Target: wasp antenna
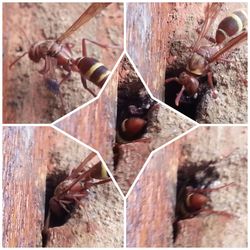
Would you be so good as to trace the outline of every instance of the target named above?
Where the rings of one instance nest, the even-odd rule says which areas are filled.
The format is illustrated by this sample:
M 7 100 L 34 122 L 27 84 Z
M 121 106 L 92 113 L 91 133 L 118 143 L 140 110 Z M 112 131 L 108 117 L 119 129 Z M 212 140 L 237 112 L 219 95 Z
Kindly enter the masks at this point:
M 20 56 L 13 62 L 9 65 L 9 69 L 11 69 L 11 67 L 15 64 L 23 57 L 29 52 L 27 51 L 25 52 Z

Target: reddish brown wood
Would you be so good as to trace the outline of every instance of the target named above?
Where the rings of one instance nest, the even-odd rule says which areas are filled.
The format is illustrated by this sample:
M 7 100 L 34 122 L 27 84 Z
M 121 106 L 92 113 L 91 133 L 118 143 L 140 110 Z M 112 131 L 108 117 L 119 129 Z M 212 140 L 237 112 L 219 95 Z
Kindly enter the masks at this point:
M 180 154 L 180 148 L 178 143 L 162 149 L 153 155 L 137 183 L 128 197 L 127 204 L 127 247 L 172 247 L 172 225 L 174 217 L 175 191 L 177 167 L 179 162 L 178 157 Z
M 167 26 L 168 22 L 168 14 L 172 8 L 172 4 L 156 3 L 128 3 L 127 6 L 127 46 L 128 52 L 134 62 L 137 66 L 143 78 L 148 85 L 154 96 L 162 100 L 164 99 L 164 88 L 163 84 L 165 77 L 166 62 L 169 52 L 169 47 L 168 43 L 170 40 L 171 29 Z
M 22 127 L 10 128 L 5 127 L 3 131 L 3 191 L 3 199 L 4 203 L 3 212 L 3 247 L 41 247 L 42 243 L 41 228 L 43 227 L 45 192 L 45 181 L 47 169 L 47 165 L 49 165 L 48 157 L 48 148 L 44 147 L 41 147 L 41 134 L 39 135 L 36 129 Z M 48 136 L 48 131 L 43 130 L 43 135 L 44 137 Z
M 27 36 L 31 42 L 43 40 L 47 38 L 53 39 L 57 37 L 67 29 L 82 13 L 89 5 L 88 3 L 17 3 L 5 3 L 3 7 L 4 24 L 3 22 L 4 46 L 3 70 L 4 74 L 3 96 L 4 98 L 3 106 L 4 110 L 3 115 L 3 119 L 4 123 L 50 123 L 63 115 L 60 109 L 60 99 L 49 92 L 44 84 L 42 75 L 37 71 L 42 68 L 42 63 L 38 65 L 29 60 L 26 56 L 9 71 L 8 67 L 12 61 L 30 47 Z M 74 43 L 73 54 L 75 58 L 82 56 L 82 38 L 88 38 L 95 41 L 113 46 L 116 45 L 123 47 L 123 4 L 112 3 L 102 13 L 94 18 L 64 41 Z M 71 80 L 65 82 L 61 88 L 67 112 L 68 112 L 90 100 L 94 97 L 84 89 L 81 82 L 79 74 L 73 72 Z M 95 45 L 87 43 L 87 47 L 88 55 L 95 58 L 103 63 L 110 69 L 114 66 L 122 51 L 117 49 L 110 49 L 106 50 Z M 98 94 L 98 88 L 89 83 L 94 89 Z M 58 72 L 58 78 L 63 77 Z M 23 34 L 22 30 L 27 34 Z

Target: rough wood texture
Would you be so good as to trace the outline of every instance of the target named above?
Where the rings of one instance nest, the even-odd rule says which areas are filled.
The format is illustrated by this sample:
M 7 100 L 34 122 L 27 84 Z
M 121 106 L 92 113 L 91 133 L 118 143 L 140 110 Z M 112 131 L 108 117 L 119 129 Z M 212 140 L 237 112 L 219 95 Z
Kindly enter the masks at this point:
M 166 65 L 166 60 L 169 49 L 168 43 L 170 39 L 169 36 L 170 31 L 167 26 L 168 20 L 167 13 L 170 13 L 171 5 L 160 3 L 127 3 L 127 17 L 126 21 L 127 25 L 127 50 L 149 88 L 155 97 L 164 100 L 164 84 Z
M 54 182 L 58 178 L 59 174 L 68 173 L 70 169 L 75 168 L 91 152 L 85 148 L 51 128 L 45 127 L 29 127 L 7 128 L 4 128 L 4 155 L 3 184 L 4 194 L 3 231 L 3 245 L 7 247 L 42 247 L 42 241 L 41 231 L 43 227 L 44 217 L 45 195 L 46 183 L 45 183 L 47 168 L 48 172 L 47 177 L 53 178 Z M 62 226 L 49 229 L 51 236 L 50 240 L 47 242 L 47 246 L 62 247 L 83 246 L 122 247 L 123 243 L 123 201 L 120 194 L 114 186 L 112 182 L 91 189 L 88 198 L 85 202 L 86 211 L 83 207 L 75 210 L 68 222 Z M 92 233 L 86 233 L 86 221 L 89 216 L 90 225 L 93 229 Z
M 43 67 L 43 62 L 36 64 L 30 60 L 27 55 L 17 63 L 9 70 L 9 66 L 16 58 L 29 49 L 30 45 L 28 40 L 32 42 L 48 39 L 55 39 L 65 31 L 83 12 L 90 5 L 86 3 L 5 3 L 3 6 L 3 44 L 4 48 L 3 69 L 4 76 L 3 87 L 3 119 L 4 123 L 49 123 L 57 119 L 62 116 L 61 103 L 59 97 L 55 97 L 47 88 L 44 82 L 43 76 L 37 71 Z M 77 31 L 64 42 L 74 43 L 73 53 L 73 57 L 78 59 L 82 54 L 82 39 L 87 38 L 105 44 L 123 47 L 123 4 L 113 3 Z M 68 112 L 92 99 L 92 95 L 82 87 L 80 75 L 76 73 L 72 73 L 72 78 L 62 84 L 61 89 L 67 113 Z M 88 42 L 87 49 L 88 56 L 92 57 L 102 62 L 107 68 L 112 69 L 121 54 L 122 50 L 116 49 L 110 49 L 106 50 Z M 99 89 L 89 82 L 89 84 L 97 94 Z M 58 71 L 58 79 L 62 78 L 61 72 Z
M 156 153 L 145 169 L 128 198 L 127 207 L 127 246 L 138 247 L 148 247 L 152 246 L 167 247 L 171 246 L 180 247 L 247 247 L 247 127 L 199 127 L 185 136 Z M 215 210 L 226 211 L 236 216 L 231 219 L 218 215 L 201 215 L 191 219 L 182 220 L 178 222 L 179 229 L 175 243 L 173 242 L 172 233 L 172 224 L 174 220 L 174 210 L 176 190 L 176 174 L 178 166 L 182 165 L 186 161 L 197 163 L 203 160 L 209 161 L 217 159 L 216 168 L 220 175 L 220 182 L 217 186 L 234 182 L 238 186 L 233 186 L 211 193 L 212 204 Z
M 26 128 L 22 127 L 14 128 L 9 128 L 5 127 L 3 130 L 3 201 L 3 247 L 42 247 L 42 238 L 41 231 L 43 226 L 44 214 L 45 188 L 45 182 L 47 169 L 47 165 L 49 165 L 48 148 L 43 146 L 44 138 L 47 138 L 51 131 L 43 129 L 40 134 L 37 129 Z M 47 140 L 47 147 L 49 143 Z
M 180 153 L 180 148 L 178 144 L 176 145 L 171 145 L 155 153 L 148 163 L 138 181 L 129 195 L 127 202 L 127 247 L 172 247 L 172 226 L 174 215 L 173 209 L 175 201 L 175 196 L 176 176 L 178 164 L 178 157 Z
M 112 169 L 113 163 L 113 154 L 112 150 L 115 140 L 116 129 L 115 131 L 116 124 L 117 91 L 118 77 L 118 71 L 116 70 L 101 95 L 99 99 L 82 108 L 76 112 L 55 124 L 58 127 L 81 141 L 90 146 L 98 150 L 104 159 L 107 165 Z

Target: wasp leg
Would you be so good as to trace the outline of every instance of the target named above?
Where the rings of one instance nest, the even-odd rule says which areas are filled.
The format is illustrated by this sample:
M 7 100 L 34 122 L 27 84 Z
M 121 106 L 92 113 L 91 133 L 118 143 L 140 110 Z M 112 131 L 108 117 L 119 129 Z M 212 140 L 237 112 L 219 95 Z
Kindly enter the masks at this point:
M 66 76 L 65 75 L 59 83 L 59 85 L 60 85 L 71 77 L 71 70 L 69 70 Z
M 167 84 L 173 81 L 175 81 L 179 83 L 180 84 L 181 84 L 179 78 L 177 77 L 173 77 L 169 78 L 165 80 L 165 84 Z
M 178 106 L 179 106 L 180 99 L 185 89 L 185 88 L 183 85 L 181 90 L 177 95 L 177 96 L 175 100 L 175 105 Z
M 177 95 L 177 96 L 175 100 L 175 105 L 178 106 L 179 106 L 180 99 L 185 89 L 185 88 L 183 85 L 181 90 Z M 180 81 L 178 77 L 171 77 L 173 78 L 169 78 L 165 80 L 165 84 L 167 84 L 173 81 L 174 81 L 178 82 L 181 86 L 182 84 Z
M 215 90 L 213 83 L 212 76 L 212 72 L 211 71 L 207 73 L 208 79 L 208 83 L 212 91 L 212 96 L 215 100 L 218 96 L 218 92 L 219 91 Z
M 72 54 L 72 48 L 76 47 L 75 46 L 75 45 L 76 44 L 67 42 L 66 44 L 65 42 L 65 47 L 66 47 L 72 56 L 73 52 Z
M 223 188 L 227 188 L 226 187 L 234 185 L 235 186 L 239 186 L 235 183 L 234 182 L 227 184 L 216 188 L 212 188 L 198 189 L 194 189 L 200 193 L 208 193 L 219 190 Z
M 96 94 L 87 86 L 87 82 L 85 78 L 82 76 L 81 75 L 81 80 L 84 88 L 91 94 L 95 97 L 96 97 Z
M 88 189 L 93 186 L 97 186 L 97 185 L 106 183 L 107 182 L 111 181 L 111 179 L 109 178 L 106 179 L 94 182 L 89 183 L 85 183 L 87 184 L 85 185 L 87 189 Z
M 65 205 L 65 204 L 69 204 L 72 202 L 65 200 L 60 200 L 58 201 L 62 208 L 68 213 L 70 213 L 70 212 Z
M 214 214 L 221 215 L 226 217 L 233 218 L 237 217 L 236 215 L 229 213 L 225 211 L 220 211 L 209 209 L 201 209 L 200 212 L 204 212 L 210 214 Z

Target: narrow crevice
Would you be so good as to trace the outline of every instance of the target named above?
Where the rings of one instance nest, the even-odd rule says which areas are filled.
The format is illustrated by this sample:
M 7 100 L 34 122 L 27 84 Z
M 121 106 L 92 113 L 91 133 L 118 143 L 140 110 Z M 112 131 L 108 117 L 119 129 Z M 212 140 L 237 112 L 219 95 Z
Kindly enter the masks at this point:
M 114 153 L 114 168 L 115 170 L 118 163 L 120 157 L 122 157 L 119 149 L 119 145 L 126 143 L 130 143 L 134 141 L 140 140 L 147 131 L 148 127 L 150 123 L 148 115 L 149 111 L 156 103 L 150 96 L 147 92 L 143 84 L 140 79 L 137 75 L 132 66 L 126 57 L 122 61 L 119 72 L 118 92 L 117 103 L 116 135 L 115 145 L 113 149 Z
M 217 160 L 193 162 L 191 161 L 186 161 L 178 167 L 177 178 L 176 206 L 175 209 L 175 218 L 173 224 L 173 242 L 175 243 L 180 231 L 179 225 L 179 221 L 192 218 L 198 215 L 201 210 L 197 211 L 190 209 L 190 207 L 187 207 L 187 188 L 191 187 L 192 189 L 196 189 L 203 190 L 209 188 L 212 183 L 219 179 L 220 175 L 216 168 L 215 164 L 219 161 Z M 206 196 L 209 197 L 209 194 Z
M 54 192 L 59 183 L 61 183 L 67 176 L 67 174 L 63 171 L 59 171 L 57 170 L 52 173 L 48 175 L 47 174 L 46 183 L 45 202 L 45 210 L 44 225 L 45 225 L 47 217 L 48 217 L 49 209 L 50 209 L 49 204 L 50 199 L 54 196 Z M 61 226 L 66 223 L 70 216 L 65 210 L 62 215 L 61 213 L 60 216 L 56 216 L 55 214 L 51 214 L 49 222 L 49 228 Z M 46 232 L 47 231 L 43 229 L 42 234 L 42 247 L 46 247 L 48 239 L 48 232 Z M 72 208 L 74 207 L 70 208 L 67 207 L 70 211 L 74 209 Z

